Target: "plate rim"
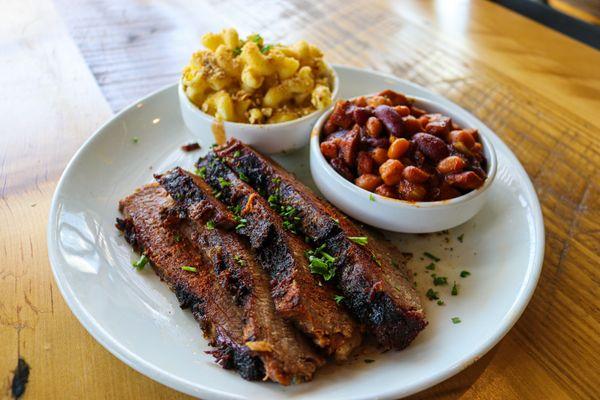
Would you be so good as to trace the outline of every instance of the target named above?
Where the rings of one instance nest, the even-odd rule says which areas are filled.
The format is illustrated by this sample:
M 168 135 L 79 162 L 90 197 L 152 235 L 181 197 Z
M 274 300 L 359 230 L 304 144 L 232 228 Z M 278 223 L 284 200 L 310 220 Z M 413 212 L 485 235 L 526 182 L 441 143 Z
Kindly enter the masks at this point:
M 440 370 L 428 378 L 403 387 L 380 391 L 377 398 L 395 398 L 408 396 L 429 388 L 455 375 L 477 361 L 499 342 L 512 328 L 522 315 L 532 297 L 540 277 L 543 265 L 545 246 L 545 231 L 542 210 L 537 194 L 531 180 L 517 157 L 495 132 L 464 108 L 432 90 L 410 81 L 399 78 L 391 74 L 369 69 L 337 64 L 331 64 L 336 69 L 377 76 L 417 88 L 426 92 L 438 101 L 456 107 L 476 120 L 487 129 L 496 149 L 501 148 L 523 180 L 529 202 L 533 219 L 534 254 L 523 283 L 509 310 L 486 341 L 476 348 L 463 354 L 460 361 Z M 106 128 L 136 107 L 136 105 L 178 86 L 178 81 L 164 86 L 137 100 L 112 116 L 89 136 L 78 149 L 66 165 L 53 193 L 46 230 L 48 255 L 55 282 L 68 307 L 89 334 L 107 350 L 121 361 L 138 372 L 172 389 L 194 396 L 219 399 L 241 399 L 242 397 L 205 385 L 200 385 L 167 372 L 133 353 L 107 333 L 100 324 L 82 305 L 70 286 L 62 276 L 56 248 L 56 232 L 54 228 L 58 215 L 58 198 L 65 183 L 73 172 L 73 166 L 81 156 L 84 150 L 100 137 Z

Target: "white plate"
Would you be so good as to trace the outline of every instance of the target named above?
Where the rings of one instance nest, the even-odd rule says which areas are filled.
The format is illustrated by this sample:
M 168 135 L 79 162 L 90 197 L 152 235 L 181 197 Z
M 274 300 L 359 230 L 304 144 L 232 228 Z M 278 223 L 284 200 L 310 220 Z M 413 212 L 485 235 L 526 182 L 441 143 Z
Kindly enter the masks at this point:
M 441 257 L 436 272 L 460 283 L 460 295 L 450 296 L 450 287 L 438 287 L 447 305 L 441 306 L 424 299 L 429 325 L 405 351 L 366 356 L 376 362 L 364 363 L 365 356 L 346 366 L 328 366 L 317 373 L 313 382 L 287 387 L 269 383 L 244 381 L 234 372 L 221 370 L 205 352 L 208 347 L 190 313 L 179 309 L 176 298 L 149 268 L 139 273 L 130 266 L 135 255 L 114 227 L 118 200 L 139 186 L 152 180 L 152 173 L 177 165 L 190 168 L 201 152 L 183 153 L 179 146 L 193 140 L 184 126 L 179 113 L 176 83 L 145 98 L 120 113 L 95 133 L 78 151 L 67 167 L 58 185 L 52 203 L 48 228 L 49 255 L 57 283 L 69 307 L 88 331 L 113 354 L 138 371 L 179 391 L 205 398 L 297 398 L 328 399 L 397 398 L 425 389 L 455 374 L 478 359 L 501 339 L 518 319 L 534 291 L 542 266 L 544 243 L 543 219 L 536 194 L 524 170 L 510 150 L 495 136 L 491 137 L 498 155 L 498 174 L 487 204 L 475 218 L 444 236 L 390 235 L 401 249 L 416 254 L 410 264 L 418 273 L 418 289 L 422 295 L 431 286 L 431 279 L 424 272 L 429 260 L 420 257 L 424 250 Z M 347 98 L 387 88 L 457 106 L 421 87 L 387 75 L 345 67 L 336 67 L 341 83 L 341 97 Z M 306 149 L 277 159 L 312 187 L 308 170 L 308 153 Z M 471 276 L 459 279 L 460 270 L 470 270 Z M 463 323 L 452 324 L 451 317 L 459 317 Z M 464 233 L 462 244 L 456 238 Z M 211 143 L 201 143 L 205 150 Z

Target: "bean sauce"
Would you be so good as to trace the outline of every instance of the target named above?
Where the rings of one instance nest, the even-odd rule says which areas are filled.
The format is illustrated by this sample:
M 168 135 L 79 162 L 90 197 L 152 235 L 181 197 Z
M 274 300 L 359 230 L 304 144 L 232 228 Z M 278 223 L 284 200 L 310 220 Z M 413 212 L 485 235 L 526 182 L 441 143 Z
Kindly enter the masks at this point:
M 335 170 L 346 179 L 366 190 L 387 197 L 409 201 L 435 201 L 456 198 L 482 186 L 487 176 L 485 171 L 487 164 L 477 130 L 460 127 L 448 116 L 438 113 L 430 113 L 413 105 L 412 101 L 402 94 L 386 89 L 376 95 L 337 102 L 321 133 L 321 152 Z

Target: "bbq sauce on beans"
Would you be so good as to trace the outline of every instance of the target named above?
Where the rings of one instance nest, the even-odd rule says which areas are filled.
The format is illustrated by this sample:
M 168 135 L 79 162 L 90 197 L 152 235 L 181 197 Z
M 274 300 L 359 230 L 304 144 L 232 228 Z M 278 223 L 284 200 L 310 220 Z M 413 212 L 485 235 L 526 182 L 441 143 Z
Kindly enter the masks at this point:
M 321 151 L 330 164 L 340 175 L 364 189 L 387 197 L 410 201 L 437 201 L 458 197 L 482 186 L 486 178 L 486 161 L 477 130 L 460 127 L 448 116 L 437 113 L 430 113 L 412 105 L 411 101 L 404 95 L 390 90 L 386 90 L 370 97 L 361 97 L 352 101 L 344 100 L 338 102 L 327 121 L 321 134 Z

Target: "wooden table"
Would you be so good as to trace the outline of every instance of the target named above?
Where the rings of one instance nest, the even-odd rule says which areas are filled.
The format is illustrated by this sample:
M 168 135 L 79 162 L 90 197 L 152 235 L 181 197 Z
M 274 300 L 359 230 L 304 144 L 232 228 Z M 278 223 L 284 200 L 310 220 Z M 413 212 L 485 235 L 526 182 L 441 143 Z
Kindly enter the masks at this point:
M 114 5 L 102 0 L 87 0 L 78 4 L 65 0 L 1 1 L 0 6 L 0 113 L 3 119 L 0 140 L 0 347 L 1 396 L 8 396 L 12 372 L 21 356 L 32 366 L 24 399 L 186 398 L 128 368 L 95 342 L 72 315 L 57 290 L 47 258 L 45 229 L 51 196 L 62 170 L 77 148 L 104 121 L 128 103 L 174 80 L 203 32 L 229 26 L 281 40 L 304 38 L 324 48 L 329 61 L 391 72 L 435 90 L 477 115 L 511 147 L 529 173 L 542 203 L 546 227 L 546 254 L 542 276 L 532 301 L 515 327 L 487 356 L 458 375 L 415 398 L 521 399 L 560 398 L 599 398 L 600 373 L 600 289 L 600 153 L 600 53 L 487 1 L 379 1 L 285 2 L 220 0 L 213 5 L 190 5 L 181 0 L 127 0 Z

